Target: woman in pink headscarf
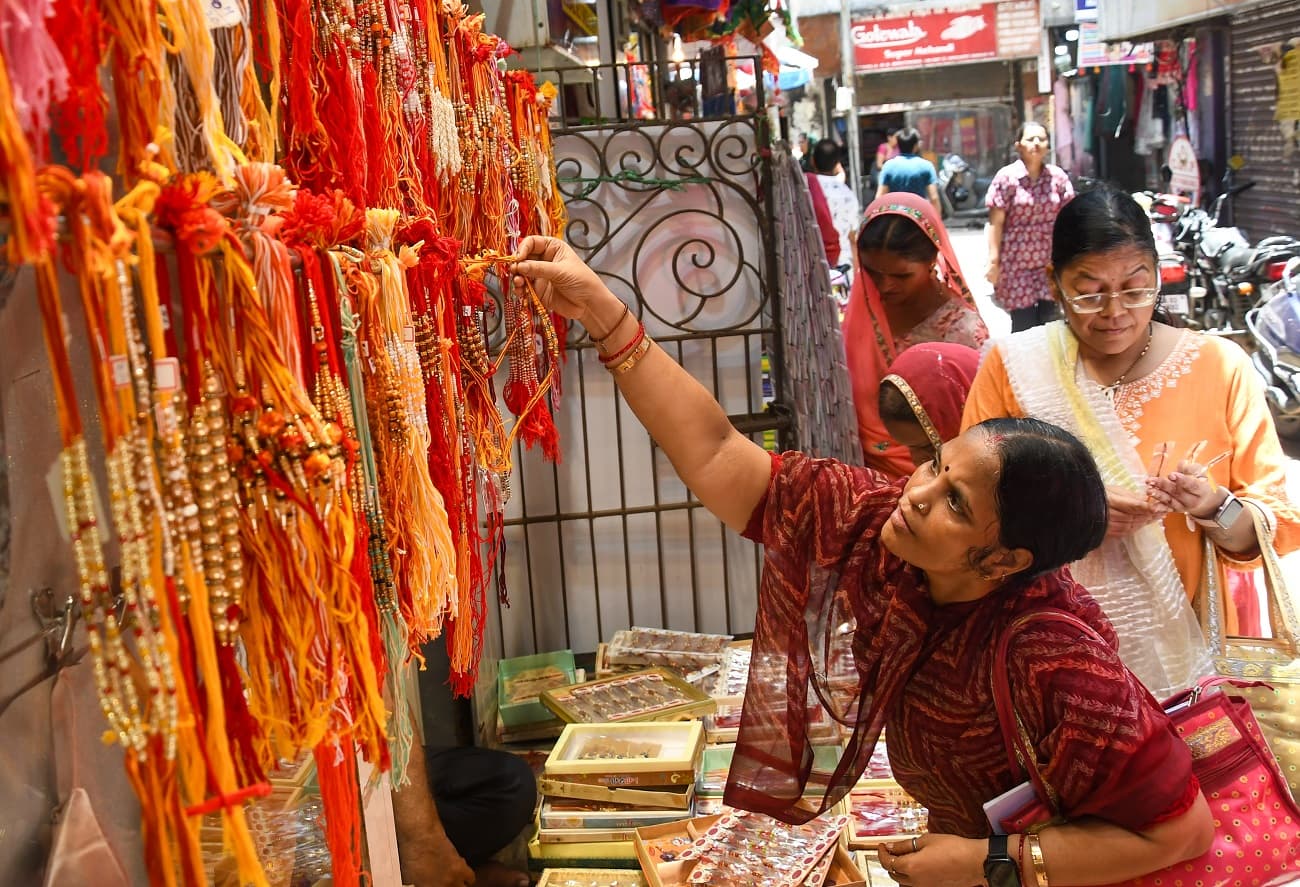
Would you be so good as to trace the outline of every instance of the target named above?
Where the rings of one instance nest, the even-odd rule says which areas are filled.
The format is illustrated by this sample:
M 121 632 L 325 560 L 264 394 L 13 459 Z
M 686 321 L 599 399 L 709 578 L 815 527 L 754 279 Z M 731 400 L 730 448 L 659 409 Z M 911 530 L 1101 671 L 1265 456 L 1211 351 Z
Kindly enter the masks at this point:
M 891 439 L 908 450 L 914 463 L 919 466 L 933 459 L 942 443 L 955 438 L 960 434 L 964 404 L 980 362 L 979 351 L 954 342 L 921 343 L 906 350 L 891 365 L 879 388 L 878 409 L 881 420 Z
M 910 474 L 915 468 L 907 448 L 894 442 L 881 419 L 878 404 L 880 384 L 892 362 L 909 347 L 926 342 L 951 342 L 978 349 L 989 335 L 976 309 L 943 223 L 929 201 L 908 193 L 892 192 L 869 205 L 857 241 L 858 271 L 842 328 L 865 464 L 896 478 Z

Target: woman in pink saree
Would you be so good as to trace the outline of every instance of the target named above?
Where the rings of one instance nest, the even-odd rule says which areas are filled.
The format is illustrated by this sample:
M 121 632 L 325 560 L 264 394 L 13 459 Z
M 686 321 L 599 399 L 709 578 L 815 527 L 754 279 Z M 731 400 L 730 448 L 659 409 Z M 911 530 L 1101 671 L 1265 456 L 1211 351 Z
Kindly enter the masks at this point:
M 989 334 L 976 309 L 947 233 L 937 213 L 927 200 L 904 192 L 892 192 L 869 205 L 857 241 L 858 270 L 843 322 L 842 331 L 865 464 L 892 477 L 906 476 L 915 468 L 907 449 L 892 441 L 878 411 L 879 386 L 890 364 L 906 349 L 923 342 L 951 342 L 979 349 Z

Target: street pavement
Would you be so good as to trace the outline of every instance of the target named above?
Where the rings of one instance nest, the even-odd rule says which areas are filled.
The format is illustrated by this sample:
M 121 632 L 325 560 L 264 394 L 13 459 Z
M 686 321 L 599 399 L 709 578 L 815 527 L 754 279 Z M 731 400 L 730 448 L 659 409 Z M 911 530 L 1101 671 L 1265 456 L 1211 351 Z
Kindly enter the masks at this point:
M 975 297 L 977 305 L 993 339 L 1010 333 L 1010 317 L 992 302 L 992 286 L 984 279 L 988 253 L 986 235 L 983 227 L 955 227 L 948 230 L 963 273 Z M 1300 551 L 1283 559 L 1284 570 L 1294 594 L 1300 587 Z M 1291 501 L 1300 501 L 1300 461 L 1290 457 L 1288 467 L 1288 488 Z M 1296 445 L 1283 441 L 1292 455 L 1297 452 Z

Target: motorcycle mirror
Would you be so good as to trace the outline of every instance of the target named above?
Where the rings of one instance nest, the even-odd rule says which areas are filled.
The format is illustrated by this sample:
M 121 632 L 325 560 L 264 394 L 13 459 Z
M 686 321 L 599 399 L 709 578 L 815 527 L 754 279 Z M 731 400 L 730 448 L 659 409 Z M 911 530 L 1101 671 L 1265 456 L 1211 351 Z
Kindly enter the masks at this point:
M 1235 171 L 1240 171 L 1246 164 L 1245 157 L 1235 154 L 1227 160 L 1229 167 Z

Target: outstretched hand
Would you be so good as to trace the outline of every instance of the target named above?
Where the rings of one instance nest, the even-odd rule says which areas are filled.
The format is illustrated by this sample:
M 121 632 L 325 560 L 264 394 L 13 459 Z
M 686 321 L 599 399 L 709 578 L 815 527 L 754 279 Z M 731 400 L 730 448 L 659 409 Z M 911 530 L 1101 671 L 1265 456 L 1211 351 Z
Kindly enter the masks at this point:
M 572 320 L 585 323 L 593 302 L 608 291 L 597 275 L 582 261 L 568 244 L 557 238 L 533 235 L 523 239 L 516 254 L 522 258 L 513 265 L 514 274 L 531 280 L 538 295 L 548 309 Z M 513 283 L 520 290 L 523 284 L 517 277 Z

